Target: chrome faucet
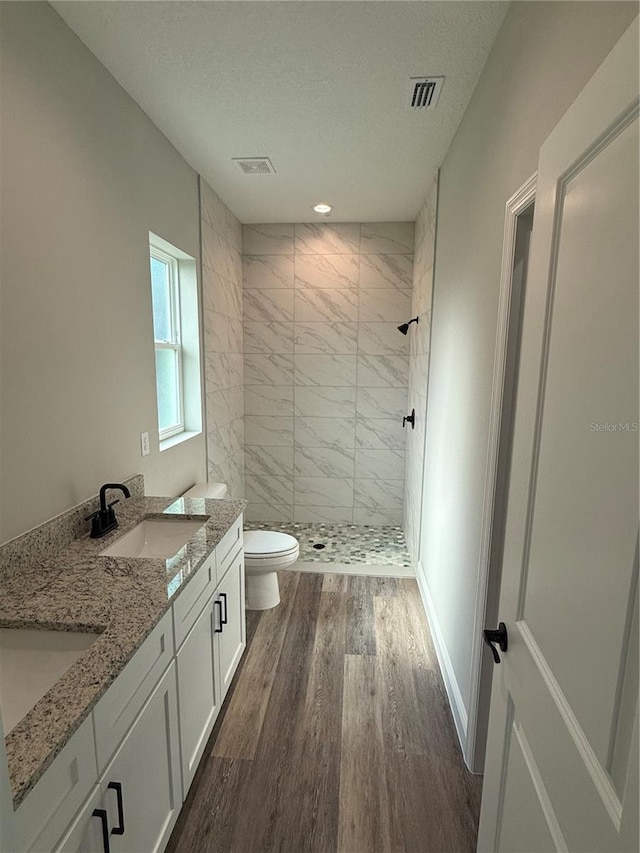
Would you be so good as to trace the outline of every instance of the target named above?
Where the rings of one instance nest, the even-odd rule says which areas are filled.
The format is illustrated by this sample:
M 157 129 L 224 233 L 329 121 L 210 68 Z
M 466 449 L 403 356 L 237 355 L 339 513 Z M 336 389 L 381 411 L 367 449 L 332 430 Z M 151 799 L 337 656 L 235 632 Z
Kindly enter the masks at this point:
M 85 519 L 92 521 L 90 538 L 100 538 L 116 528 L 118 523 L 113 506 L 119 502 L 119 498 L 107 504 L 106 499 L 106 494 L 107 490 L 114 489 L 121 490 L 125 498 L 130 498 L 130 491 L 125 485 L 116 483 L 107 483 L 102 486 L 99 493 L 100 501 L 100 508 Z

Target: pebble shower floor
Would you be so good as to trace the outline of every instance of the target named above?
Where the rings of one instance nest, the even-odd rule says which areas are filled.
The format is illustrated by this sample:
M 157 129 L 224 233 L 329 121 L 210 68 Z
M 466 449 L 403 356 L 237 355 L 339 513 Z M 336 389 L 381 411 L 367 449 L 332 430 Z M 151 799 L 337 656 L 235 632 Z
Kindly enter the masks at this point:
M 300 561 L 329 563 L 386 565 L 401 568 L 409 568 L 411 564 L 401 528 L 397 527 L 319 523 L 307 523 L 245 522 L 245 529 L 261 530 L 272 530 L 290 534 L 300 542 Z

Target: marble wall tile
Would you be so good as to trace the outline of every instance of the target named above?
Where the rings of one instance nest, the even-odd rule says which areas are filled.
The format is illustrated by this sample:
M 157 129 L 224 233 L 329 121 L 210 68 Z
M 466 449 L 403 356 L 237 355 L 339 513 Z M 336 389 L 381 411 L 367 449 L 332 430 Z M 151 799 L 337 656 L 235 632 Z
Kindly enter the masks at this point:
M 295 260 L 295 288 L 300 289 L 308 288 L 319 289 L 332 289 L 353 288 L 358 286 L 359 274 L 359 255 L 312 255 L 304 256 L 296 255 Z
M 294 516 L 293 506 L 275 505 L 264 503 L 256 503 L 248 502 L 245 514 L 246 521 L 262 521 L 279 523 L 280 522 L 294 522 Z
M 379 355 L 408 355 L 409 347 L 408 337 L 401 334 L 398 330 L 396 323 L 375 322 L 369 323 L 360 322 L 358 326 L 358 352 L 362 354 Z
M 353 223 L 296 223 L 295 228 L 295 254 L 346 254 L 350 253 L 357 254 L 360 250 L 360 225 Z
M 380 509 L 374 510 L 370 508 L 360 507 L 354 507 L 353 514 L 353 523 L 359 525 L 373 525 L 382 527 L 387 526 L 396 527 L 402 525 L 403 513 L 402 509 Z
M 223 444 L 221 430 L 209 427 L 207 431 L 207 457 L 209 466 L 213 465 L 218 466 L 222 464 L 228 457 L 228 453 L 226 448 Z
M 407 290 L 411 290 L 413 274 L 413 254 L 374 254 L 370 255 L 362 254 L 360 258 L 360 288 L 395 288 Z
M 229 385 L 230 387 L 237 386 L 243 386 L 244 382 L 244 357 L 242 353 L 227 353 L 227 374 Z
M 356 354 L 358 350 L 358 328 L 356 323 L 296 322 L 295 327 L 295 353 L 306 354 Z
M 203 312 L 203 318 L 205 345 L 205 351 L 207 354 L 214 353 L 227 353 L 229 350 L 229 337 L 228 330 L 229 318 L 217 312 L 205 309 Z
M 219 433 L 220 442 L 228 457 L 233 456 L 244 448 L 245 439 L 244 422 L 244 418 L 239 418 L 220 428 Z
M 294 390 L 293 386 L 253 385 L 246 385 L 244 389 L 244 413 L 248 415 L 293 416 L 293 402 Z
M 352 523 L 353 517 L 353 506 L 344 507 L 332 506 L 294 506 L 294 522 L 301 523 Z
M 356 410 L 356 387 L 295 386 L 294 412 L 295 416 L 305 416 L 335 418 L 354 418 Z
M 301 447 L 297 445 L 295 449 L 294 462 L 294 471 L 295 477 L 336 477 L 353 479 L 355 470 L 354 453 L 352 448 L 328 447 Z
M 244 225 L 242 237 L 243 243 L 243 253 L 250 255 L 292 255 L 294 251 L 294 224 L 256 224 L 254 225 Z
M 351 287 L 340 289 L 318 288 L 296 288 L 294 299 L 294 317 L 296 322 L 319 322 L 323 321 L 338 322 L 356 321 L 358 317 L 359 293 L 357 289 Z
M 289 289 L 273 289 L 269 290 L 251 289 L 244 289 L 244 321 L 279 322 L 293 321 L 293 291 Z
M 247 354 L 244 358 L 244 378 L 246 384 L 267 384 L 280 385 L 293 384 L 294 376 L 294 360 L 293 355 L 273 354 Z
M 295 506 L 352 506 L 354 501 L 354 484 L 352 479 L 329 477 L 295 477 Z
M 279 289 L 294 288 L 294 260 L 292 255 L 243 255 L 243 282 L 245 288 L 266 289 Z
M 208 429 L 218 429 L 233 420 L 229 404 L 229 400 L 226 389 L 211 392 L 206 395 L 207 419 Z
M 407 356 L 393 356 L 359 355 L 357 369 L 357 386 L 382 387 L 388 386 L 407 388 L 409 361 Z
M 394 480 L 403 480 L 405 475 L 405 458 L 404 449 L 393 450 L 386 448 L 384 449 L 356 449 L 355 456 L 355 478 L 360 479 L 375 479 L 380 478 Z
M 360 523 L 400 523 L 402 508 L 381 506 L 378 495 L 361 490 L 367 505 L 354 506 L 352 479 L 403 481 L 405 436 L 400 419 L 406 414 L 410 343 L 415 357 L 418 345 L 398 332 L 396 326 L 410 318 L 413 263 L 413 223 L 315 224 L 295 225 L 292 258 L 290 226 L 246 226 L 244 230 L 245 405 L 246 465 L 248 477 L 293 477 L 293 504 L 272 493 L 270 499 L 259 499 L 252 481 L 249 512 L 259 521 L 291 514 L 301 520 L 350 523 L 358 510 Z M 280 429 L 292 410 L 294 417 L 283 433 L 294 437 L 283 440 Z M 336 495 L 335 482 L 351 484 Z M 356 421 L 356 399 L 360 417 Z
M 334 447 L 352 452 L 355 444 L 355 421 L 351 419 L 343 419 L 304 417 L 296 417 L 295 422 L 295 447 Z
M 244 352 L 249 353 L 273 353 L 290 354 L 294 352 L 294 324 L 290 322 L 249 322 L 244 323 Z
M 265 416 L 245 415 L 244 422 L 245 445 L 274 446 L 291 446 L 293 442 L 293 417 L 281 416 Z
M 401 419 L 408 412 L 407 405 L 407 387 L 357 387 L 356 410 L 357 415 L 369 418 L 392 418 Z
M 406 290 L 379 288 L 360 288 L 359 315 L 359 322 L 393 322 L 397 325 L 410 319 L 411 303 L 411 291 Z
M 232 422 L 233 421 L 244 417 L 244 387 L 240 385 L 241 386 L 234 386 L 223 391 L 227 399 Z
M 245 478 L 246 499 L 253 503 L 260 503 L 293 505 L 293 478 L 282 476 L 269 476 L 257 475 L 246 473 Z
M 211 227 L 219 233 L 223 234 L 227 226 L 227 208 L 212 188 L 202 179 L 200 182 L 201 206 L 201 211 L 202 219 Z
M 227 281 L 216 271 L 203 267 L 202 271 L 203 283 L 203 309 L 206 311 L 212 311 L 224 316 L 229 316 L 228 294 L 229 286 Z
M 413 252 L 414 244 L 414 222 L 383 222 L 381 223 L 363 223 L 361 227 L 361 235 L 360 250 L 363 254 L 368 253 L 398 253 Z
M 365 507 L 373 509 L 402 509 L 404 488 L 403 479 L 394 480 L 378 478 L 379 479 L 355 479 L 354 484 L 354 506 Z
M 287 476 L 292 477 L 294 473 L 294 452 L 293 447 L 265 447 L 248 445 L 245 450 L 245 465 L 247 474 L 263 476 Z
M 295 355 L 295 385 L 304 385 L 356 386 L 357 356 L 353 355 Z
M 242 321 L 244 318 L 243 293 L 241 279 L 239 279 L 229 291 L 227 297 L 227 312 L 229 317 L 235 320 Z
M 232 353 L 242 353 L 244 348 L 243 333 L 243 324 L 241 320 L 232 318 L 228 318 L 228 339 L 229 347 L 228 351 Z
M 403 450 L 406 442 L 406 431 L 402 426 L 402 421 L 394 419 L 367 419 L 357 418 L 356 423 L 356 449 L 386 449 Z
M 241 281 L 241 271 L 238 276 L 238 270 L 234 256 L 238 254 L 232 248 L 228 242 L 221 235 L 205 222 L 202 222 L 202 262 L 204 266 L 216 272 L 229 281 Z

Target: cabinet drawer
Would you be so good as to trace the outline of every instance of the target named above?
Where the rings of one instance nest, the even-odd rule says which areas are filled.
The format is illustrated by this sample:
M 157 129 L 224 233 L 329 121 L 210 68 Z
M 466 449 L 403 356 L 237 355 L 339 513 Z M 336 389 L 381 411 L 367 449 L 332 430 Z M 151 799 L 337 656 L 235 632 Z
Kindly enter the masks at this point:
M 219 583 L 222 579 L 233 562 L 238 550 L 242 545 L 243 539 L 242 514 L 225 535 L 217 546 L 215 550 L 217 562 L 217 579 Z
M 210 599 L 216 584 L 215 551 L 208 556 L 173 604 L 173 614 L 176 651 L 180 647 L 204 607 Z
M 164 671 L 172 660 L 174 649 L 172 615 L 170 610 L 166 613 L 95 707 L 93 713 L 95 727 L 98 770 L 102 770 L 125 735 Z
M 20 853 L 31 851 L 49 851 L 54 850 L 61 836 L 75 815 L 97 779 L 97 771 L 92 720 L 90 715 L 80 726 L 15 813 L 17 842 Z

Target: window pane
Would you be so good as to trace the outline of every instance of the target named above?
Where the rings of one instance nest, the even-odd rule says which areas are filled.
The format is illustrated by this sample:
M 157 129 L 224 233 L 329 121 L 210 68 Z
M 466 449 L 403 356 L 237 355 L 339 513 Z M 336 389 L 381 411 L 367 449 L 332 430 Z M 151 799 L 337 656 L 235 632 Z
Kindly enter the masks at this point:
M 171 341 L 171 308 L 170 285 L 170 268 L 169 264 L 151 255 L 151 274 L 154 332 L 155 341 Z
M 170 349 L 156 349 L 156 375 L 158 408 L 159 428 L 160 432 L 176 425 L 180 422 L 178 399 L 177 364 L 177 351 Z

